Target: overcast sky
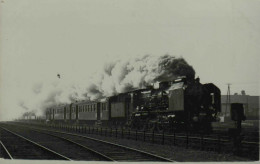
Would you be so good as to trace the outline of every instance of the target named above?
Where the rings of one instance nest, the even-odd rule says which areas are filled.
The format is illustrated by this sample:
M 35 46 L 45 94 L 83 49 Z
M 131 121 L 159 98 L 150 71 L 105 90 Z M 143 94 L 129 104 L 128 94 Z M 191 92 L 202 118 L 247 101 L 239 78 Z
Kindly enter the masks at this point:
M 212 82 L 220 88 L 224 95 L 227 91 L 227 83 L 231 83 L 231 94 L 245 90 L 248 95 L 259 95 L 260 91 L 259 75 L 260 25 L 260 1 L 255 0 L 146 0 L 37 0 L 2 0 L 0 6 L 0 42 L 1 76 L 0 91 L 1 95 L 0 104 L 0 120 L 5 120 L 15 118 L 25 110 L 16 104 L 26 101 L 34 101 L 32 90 L 36 85 L 48 84 L 57 81 L 57 73 L 61 74 L 63 79 L 69 83 L 81 83 L 97 70 L 103 67 L 105 61 L 132 56 L 140 56 L 148 54 L 159 56 L 166 54 L 184 58 L 194 68 L 202 83 Z

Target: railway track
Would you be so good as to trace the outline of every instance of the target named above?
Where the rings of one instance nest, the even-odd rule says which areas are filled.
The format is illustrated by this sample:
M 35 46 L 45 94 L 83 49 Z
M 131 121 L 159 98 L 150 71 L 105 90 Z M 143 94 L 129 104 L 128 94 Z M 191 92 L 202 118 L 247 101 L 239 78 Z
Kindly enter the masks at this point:
M 62 160 L 70 160 L 70 159 L 58 153 L 39 144 L 14 132 L 2 127 L 0 127 L 0 131 L 1 135 L 0 134 L 1 145 L 1 149 L 4 150 L 3 157 L 7 159 L 41 159 Z
M 5 146 L 0 139 L 0 152 L 3 152 L 0 154 L 0 158 L 10 159 L 14 159 L 13 158 Z
M 210 135 L 205 135 L 181 133 L 154 133 L 142 131 L 136 131 L 121 129 L 103 128 L 97 128 L 82 126 L 73 126 L 69 125 L 59 126 L 34 125 L 23 124 L 23 125 L 32 127 L 37 128 L 43 128 L 49 130 L 55 130 L 63 132 L 68 132 L 79 135 L 92 136 L 97 137 L 101 139 L 106 139 L 108 137 L 116 138 L 133 140 L 151 143 L 168 145 L 179 146 L 193 149 L 197 150 L 210 151 L 217 152 L 223 154 L 232 154 L 254 160 L 259 160 L 259 142 L 252 142 L 243 140 L 239 148 L 240 153 L 235 153 L 236 148 L 232 139 L 228 136 L 222 134 Z
M 63 146 L 63 151 L 65 147 L 73 145 L 81 149 L 82 150 L 65 151 L 61 153 L 68 155 L 71 159 L 80 160 L 87 160 L 94 161 L 98 160 L 105 161 L 162 161 L 173 162 L 172 160 L 156 155 L 146 152 L 131 148 L 117 144 L 112 143 L 85 136 L 81 135 L 63 132 L 58 131 L 30 128 L 30 130 L 23 128 L 24 129 L 19 128 L 25 135 L 34 136 L 34 138 L 37 138 L 38 142 L 43 142 L 47 137 L 49 141 L 50 140 L 55 141 L 55 147 Z M 93 154 L 81 154 L 84 152 L 83 149 L 87 152 L 91 152 Z M 63 143 L 59 146 L 56 146 L 58 142 Z M 93 158 L 98 155 L 100 158 Z M 71 150 L 76 148 L 70 148 Z M 62 150 L 56 150 L 60 152 Z M 46 146 L 51 146 L 50 144 Z

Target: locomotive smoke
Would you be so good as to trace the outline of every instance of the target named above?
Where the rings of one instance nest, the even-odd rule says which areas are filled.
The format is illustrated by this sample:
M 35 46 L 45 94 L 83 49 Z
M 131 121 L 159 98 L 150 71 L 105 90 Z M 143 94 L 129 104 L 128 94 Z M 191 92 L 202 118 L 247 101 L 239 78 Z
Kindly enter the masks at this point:
M 90 99 L 94 99 L 112 95 L 133 90 L 133 89 L 144 88 L 156 82 L 171 80 L 179 76 L 185 76 L 188 78 L 195 78 L 195 72 L 192 66 L 191 66 L 182 58 L 178 58 L 168 55 L 157 57 L 149 55 L 146 55 L 140 58 L 130 59 L 124 59 L 106 63 L 104 66 L 103 72 L 99 73 L 99 77 L 94 77 L 91 85 L 87 89 L 87 95 Z
M 147 55 L 138 58 L 122 59 L 105 63 L 104 67 L 100 71 L 96 73 L 86 82 L 84 78 L 75 80 L 78 84 L 68 82 L 72 80 L 64 78 L 61 80 L 57 80 L 50 83 L 39 83 L 34 85 L 32 89 L 32 96 L 34 100 L 21 101 L 18 105 L 26 111 L 26 112 L 33 111 L 38 115 L 44 115 L 46 108 L 57 105 L 67 103 L 83 100 L 93 100 L 120 93 L 130 91 L 135 89 L 144 88 L 156 82 L 171 80 L 179 76 L 187 76 L 187 78 L 194 78 L 195 74 L 193 67 L 188 64 L 183 58 L 178 58 L 168 55 L 164 55 L 159 57 Z

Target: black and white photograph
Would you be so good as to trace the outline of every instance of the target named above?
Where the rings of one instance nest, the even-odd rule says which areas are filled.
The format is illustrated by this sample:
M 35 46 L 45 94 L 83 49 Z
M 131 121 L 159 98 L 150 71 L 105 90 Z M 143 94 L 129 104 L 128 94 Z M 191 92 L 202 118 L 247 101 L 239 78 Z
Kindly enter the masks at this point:
M 260 0 L 254 0 L 0 0 L 0 163 L 56 163 L 134 162 L 259 162 L 260 58 Z

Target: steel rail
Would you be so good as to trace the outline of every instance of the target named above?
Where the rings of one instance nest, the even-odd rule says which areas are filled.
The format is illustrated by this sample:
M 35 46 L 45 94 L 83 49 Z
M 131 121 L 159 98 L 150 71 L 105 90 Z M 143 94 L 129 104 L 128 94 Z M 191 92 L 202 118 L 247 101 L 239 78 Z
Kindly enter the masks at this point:
M 10 153 L 0 139 L 0 144 L 1 144 L 5 151 L 8 155 L 11 160 L 13 160 L 13 158 Z

